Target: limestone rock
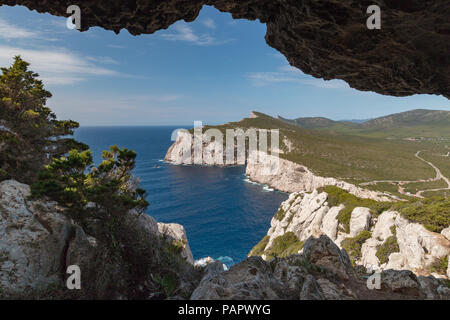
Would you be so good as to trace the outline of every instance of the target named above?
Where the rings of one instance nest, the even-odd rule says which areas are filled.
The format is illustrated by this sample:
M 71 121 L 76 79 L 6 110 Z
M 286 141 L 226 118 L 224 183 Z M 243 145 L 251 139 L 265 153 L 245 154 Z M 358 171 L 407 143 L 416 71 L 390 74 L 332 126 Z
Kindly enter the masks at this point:
M 280 158 L 279 163 L 275 170 L 271 169 L 267 164 L 259 162 L 249 162 L 246 167 L 246 175 L 253 181 L 264 184 L 281 191 L 290 193 L 301 192 L 312 192 L 316 189 L 326 186 L 336 186 L 358 197 L 373 199 L 379 201 L 390 201 L 391 199 L 382 193 L 361 188 L 347 182 L 330 177 L 323 177 L 315 175 L 308 167 Z M 266 162 L 272 164 L 275 160 Z
M 281 299 L 280 295 L 283 291 L 281 282 L 273 277 L 271 269 L 268 263 L 263 260 L 259 257 L 250 257 L 244 261 L 230 268 L 230 270 L 219 274 L 212 278 L 203 280 L 191 295 L 191 300 L 210 300 L 214 299 L 221 300 L 235 300 L 240 299 L 244 300 L 267 299 Z
M 350 235 L 353 237 L 357 236 L 360 232 L 364 230 L 368 230 L 370 226 L 371 218 L 370 210 L 367 208 L 361 207 L 357 207 L 352 211 L 351 215 L 350 226 Z
M 186 259 L 186 261 L 193 265 L 195 263 L 188 241 L 187 237 L 186 232 L 183 226 L 178 224 L 172 223 L 166 224 L 162 223 L 158 223 L 158 230 L 160 234 L 170 241 L 176 241 L 178 245 L 182 246 L 181 256 Z
M 315 189 L 312 193 L 298 192 L 292 193 L 287 200 L 282 203 L 278 212 L 272 219 L 270 228 L 267 233 L 268 239 L 262 255 L 263 259 L 267 259 L 264 252 L 270 249 L 275 239 L 284 235 L 288 232 L 292 232 L 302 242 L 312 236 L 317 237 L 321 235 L 327 235 L 340 248 L 343 239 L 354 237 L 364 230 L 371 231 L 371 237 L 362 244 L 360 258 L 355 262 L 367 269 L 375 271 L 388 269 L 403 270 L 410 270 L 420 275 L 430 275 L 431 266 L 450 254 L 450 241 L 442 234 L 431 232 L 426 229 L 422 225 L 408 221 L 395 211 L 385 211 L 375 218 L 371 216 L 369 208 L 357 207 L 352 211 L 350 221 L 350 233 L 347 234 L 339 230 L 338 214 L 345 207 L 342 205 L 330 208 L 327 201 L 328 197 L 325 192 L 319 193 Z M 381 264 L 376 253 L 389 237 L 395 237 L 400 252 L 393 252 L 389 255 L 387 263 Z M 436 277 L 450 277 L 446 274 L 436 275 Z
M 310 237 L 305 243 L 303 250 L 304 255 L 311 263 L 330 271 L 334 274 L 344 279 L 348 279 L 353 273 L 353 269 L 348 255 L 337 246 L 331 239 L 324 235 L 322 235 L 318 238 Z
M 382 272 L 381 275 L 381 287 L 393 291 L 391 292 L 400 293 L 407 295 L 415 296 L 419 298 L 423 298 L 423 292 L 421 291 L 421 287 L 417 278 L 411 271 L 407 270 L 398 271 L 390 269 Z
M 253 156 L 258 158 L 262 157 L 268 161 L 248 161 L 246 165 L 246 175 L 253 181 L 264 184 L 281 191 L 290 193 L 303 192 L 311 192 L 318 188 L 331 185 L 336 186 L 345 190 L 356 196 L 363 198 L 368 198 L 380 201 L 390 201 L 390 198 L 380 192 L 368 190 L 334 178 L 317 176 L 304 166 L 281 158 L 279 159 L 256 150 Z M 196 162 L 194 157 L 196 145 L 194 141 L 193 135 L 186 131 L 178 131 L 176 140 L 169 148 L 164 159 L 176 165 L 189 164 L 210 165 L 223 166 L 227 165 L 223 145 L 215 141 L 211 142 L 207 142 L 205 134 L 203 134 L 203 157 Z M 208 162 L 206 159 L 217 159 L 221 160 Z M 236 161 L 228 165 L 237 165 Z
M 86 236 L 81 228 L 77 226 L 69 219 L 60 213 L 55 203 L 49 202 L 26 200 L 30 193 L 29 186 L 13 180 L 8 180 L 0 183 L 0 287 L 6 296 L 20 296 L 34 290 L 44 289 L 48 286 L 59 282 L 67 266 L 71 264 L 80 264 L 80 268 L 89 262 L 89 255 L 94 241 Z
M 450 280 L 450 264 L 449 262 L 447 269 L 447 276 Z M 450 256 L 448 256 L 448 261 L 450 261 Z
M 202 279 L 202 281 L 206 281 L 212 278 L 225 271 L 225 269 L 223 263 L 217 260 L 211 263 L 207 264 L 205 268 L 204 269 L 204 275 Z
M 437 299 L 445 300 L 449 300 L 450 298 L 450 289 L 447 288 L 443 286 L 441 282 L 437 279 L 431 276 L 426 277 L 422 276 L 417 276 L 418 280 L 422 289 L 426 296 L 426 299 L 431 300 L 439 300 Z M 446 288 L 447 290 L 443 290 L 443 288 Z
M 137 223 L 143 228 L 145 232 L 149 234 L 158 235 L 159 233 L 159 229 L 158 224 L 154 218 L 146 214 L 139 214 Z
M 303 285 L 302 289 L 300 293 L 300 300 L 325 300 L 325 296 L 321 288 L 318 284 L 314 277 L 310 275 L 307 275 L 306 279 Z
M 441 234 L 449 240 L 450 240 L 450 226 L 446 228 L 441 231 Z
M 339 222 L 337 219 L 339 212 L 345 207 L 342 205 L 339 206 L 330 208 L 329 210 L 324 217 L 322 221 L 322 225 L 321 230 L 329 237 L 334 241 L 337 237 L 337 234 Z
M 422 271 L 425 269 L 438 259 L 449 255 L 450 251 L 450 241 L 440 234 L 429 231 L 421 225 L 417 223 L 411 223 L 400 215 L 398 215 L 395 222 L 398 243 L 400 250 L 400 252 L 404 258 L 405 262 L 404 268 L 418 272 Z

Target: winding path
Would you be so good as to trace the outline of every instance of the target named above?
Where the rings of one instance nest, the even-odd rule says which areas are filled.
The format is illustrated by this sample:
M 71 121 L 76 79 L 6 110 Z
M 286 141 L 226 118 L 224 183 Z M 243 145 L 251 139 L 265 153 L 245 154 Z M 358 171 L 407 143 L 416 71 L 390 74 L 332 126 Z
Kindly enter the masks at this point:
M 402 180 L 401 181 L 395 180 L 376 180 L 360 184 L 361 186 L 374 185 L 378 183 L 393 183 L 398 184 L 398 190 L 402 195 L 413 196 L 423 198 L 422 194 L 425 192 L 441 191 L 446 190 L 450 190 L 450 179 L 444 176 L 440 170 L 432 163 L 420 157 L 420 153 L 425 150 L 421 150 L 416 152 L 415 157 L 422 161 L 426 163 L 430 166 L 435 170 L 436 174 L 435 178 L 432 178 L 425 180 L 408 181 Z M 415 194 L 408 193 L 404 191 L 403 184 L 415 183 L 430 182 L 441 180 L 442 179 L 447 183 L 447 187 L 443 188 L 423 190 L 419 191 Z M 450 153 L 445 156 L 447 156 L 450 154 Z
M 423 151 L 418 151 L 415 156 L 426 163 L 432 167 L 433 167 L 436 172 L 436 176 L 435 181 L 442 179 L 447 183 L 447 188 L 443 188 L 424 190 L 420 191 L 416 193 L 416 196 L 421 197 L 424 192 L 436 191 L 449 190 L 450 190 L 450 182 L 449 178 L 445 177 L 441 172 L 439 168 L 438 168 L 432 163 L 420 157 L 420 155 L 419 154 Z

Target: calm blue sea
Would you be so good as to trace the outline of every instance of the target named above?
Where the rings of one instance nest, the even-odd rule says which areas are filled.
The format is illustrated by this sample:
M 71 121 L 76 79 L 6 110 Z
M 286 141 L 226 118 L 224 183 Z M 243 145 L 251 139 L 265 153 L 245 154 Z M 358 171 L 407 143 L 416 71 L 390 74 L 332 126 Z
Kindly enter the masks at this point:
M 171 143 L 171 134 L 175 127 L 80 127 L 75 134 L 75 138 L 89 145 L 94 154 L 95 162 L 100 162 L 101 151 L 114 144 L 135 150 L 138 154 L 135 174 L 141 179 L 141 186 L 149 192 L 147 199 L 150 203 L 148 213 L 159 221 L 181 223 L 186 229 L 190 244 L 195 260 L 209 256 L 222 261 L 229 266 L 243 260 L 251 249 L 267 232 L 271 219 L 277 210 L 281 202 L 287 199 L 287 194 L 273 191 L 260 185 L 247 182 L 243 167 L 222 168 L 191 166 L 175 166 L 162 161 Z

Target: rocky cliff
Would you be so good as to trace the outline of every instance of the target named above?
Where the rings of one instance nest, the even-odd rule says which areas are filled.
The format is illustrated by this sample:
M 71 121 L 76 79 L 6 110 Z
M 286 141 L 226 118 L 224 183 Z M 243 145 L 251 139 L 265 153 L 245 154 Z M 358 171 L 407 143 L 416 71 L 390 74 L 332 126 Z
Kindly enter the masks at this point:
M 193 293 L 191 299 L 197 300 L 206 299 L 216 299 L 220 300 L 241 299 L 245 300 L 258 299 L 320 300 L 391 299 L 450 299 L 450 288 L 443 282 L 433 277 L 417 276 L 409 270 L 384 270 L 379 275 L 379 282 L 374 281 L 372 286 L 372 280 L 361 274 L 352 265 L 346 251 L 341 249 L 324 234 L 319 237 L 311 237 L 306 240 L 301 254 L 297 254 L 282 258 L 275 258 L 268 262 L 256 256 L 252 256 L 224 272 L 218 265 L 212 264 L 207 267 L 207 273 Z
M 86 234 L 82 227 L 76 224 L 63 213 L 63 209 L 54 202 L 27 200 L 30 193 L 29 186 L 13 180 L 0 182 L 0 296 L 5 298 L 12 297 L 19 297 L 34 298 L 43 294 L 46 299 L 45 291 L 63 284 L 66 276 L 66 268 L 70 265 L 80 265 L 83 277 L 87 276 L 92 272 L 100 276 L 103 270 L 95 270 L 98 257 L 97 247 L 100 243 L 94 238 Z M 157 223 L 151 216 L 145 215 L 136 216 L 130 213 L 130 220 L 135 224 L 138 231 L 142 231 L 145 241 L 152 242 L 154 246 L 163 248 L 162 244 L 153 242 L 158 239 L 174 248 L 181 257 L 190 264 L 194 262 L 184 229 L 181 225 Z M 157 251 L 153 259 L 158 260 Z M 189 277 L 188 267 L 185 271 Z M 120 265 L 115 267 L 120 270 Z
M 389 201 L 393 199 L 380 192 L 364 189 L 344 181 L 330 177 L 323 177 L 315 175 L 311 170 L 304 166 L 282 158 L 280 157 L 278 161 L 273 156 L 264 154 L 266 161 L 246 161 L 246 174 L 252 181 L 263 184 L 280 191 L 289 193 L 305 191 L 310 192 L 320 187 L 331 185 L 339 187 L 361 198 L 368 198 L 380 201 Z M 171 145 L 166 154 L 164 160 L 176 165 L 187 164 L 194 164 L 194 150 L 192 133 L 182 131 L 178 133 L 176 141 Z M 216 150 L 223 150 L 218 146 L 216 140 L 208 143 L 203 143 L 203 154 L 210 154 Z M 289 153 L 290 143 L 288 140 L 283 140 L 281 149 L 286 149 Z M 225 163 L 224 155 L 222 151 L 221 153 L 216 155 Z M 261 156 L 261 151 L 256 151 L 255 159 Z M 204 165 L 205 161 L 198 163 Z M 237 165 L 236 160 L 232 165 Z
M 278 212 L 272 219 L 267 235 L 259 245 L 254 248 L 251 254 L 261 255 L 266 260 L 278 255 L 301 252 L 303 243 L 311 236 L 327 235 L 338 246 L 347 250 L 355 265 L 360 266 L 373 270 L 410 270 L 419 275 L 432 275 L 438 278 L 450 278 L 450 268 L 447 263 L 450 253 L 450 240 L 448 236 L 449 228 L 444 229 L 441 233 L 430 232 L 421 224 L 410 222 L 398 212 L 392 211 L 375 212 L 373 208 L 363 207 L 357 207 L 351 208 L 349 220 L 347 226 L 344 217 L 339 214 L 346 209 L 344 204 L 334 205 L 329 203 L 329 195 L 326 191 L 320 193 L 315 190 L 311 193 L 292 193 L 287 201 L 282 203 Z
M 265 184 L 277 190 L 290 193 L 297 192 L 311 192 L 318 188 L 326 186 L 336 186 L 351 193 L 358 197 L 372 199 L 380 201 L 390 201 L 393 199 L 380 192 L 364 189 L 344 181 L 330 177 L 322 177 L 316 175 L 307 167 L 282 158 L 280 158 L 278 168 L 275 170 L 268 165 L 260 162 L 248 163 L 246 167 L 246 175 L 253 181 L 258 183 Z

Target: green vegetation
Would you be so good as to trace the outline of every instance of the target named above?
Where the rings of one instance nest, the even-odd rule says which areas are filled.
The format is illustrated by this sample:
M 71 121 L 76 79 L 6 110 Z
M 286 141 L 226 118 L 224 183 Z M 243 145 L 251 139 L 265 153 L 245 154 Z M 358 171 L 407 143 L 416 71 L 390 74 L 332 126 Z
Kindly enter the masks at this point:
M 380 264 L 384 264 L 384 263 L 388 262 L 389 258 L 390 255 L 395 252 L 399 252 L 400 251 L 397 240 L 395 231 L 394 231 L 392 236 L 388 237 L 382 245 L 378 246 L 377 250 L 376 255 L 379 260 Z
M 442 179 L 440 179 L 440 180 L 428 182 L 420 182 L 405 184 L 404 187 L 405 192 L 408 192 L 412 194 L 416 194 L 418 191 L 425 190 L 438 189 L 445 188 L 448 186 L 446 182 Z
M 401 193 L 398 192 L 398 184 L 394 183 L 386 182 L 379 182 L 381 183 L 376 183 L 378 184 L 364 186 L 364 188 L 368 189 L 369 190 L 384 192 L 388 192 L 393 195 L 400 196 L 401 196 Z
M 434 169 L 414 156 L 418 150 L 428 150 L 443 153 L 443 145 L 435 142 L 426 140 L 414 142 L 401 139 L 386 139 L 386 137 L 376 137 L 359 135 L 352 131 L 341 132 L 312 129 L 306 129 L 266 115 L 261 113 L 253 112 L 258 116 L 254 118 L 247 118 L 240 121 L 213 127 L 209 126 L 204 129 L 216 128 L 225 133 L 225 129 L 241 129 L 246 130 L 250 128 L 280 129 L 280 140 L 289 139 L 293 149 L 288 153 L 287 147 L 282 142 L 280 147 L 284 152 L 281 157 L 308 167 L 317 175 L 336 178 L 358 184 L 375 180 L 392 180 L 413 181 L 423 179 L 428 179 L 435 176 Z M 388 189 L 380 191 L 392 191 L 393 195 L 397 191 L 388 185 Z
M 438 191 L 427 191 L 422 193 L 422 196 L 426 198 L 434 198 L 432 197 L 439 198 L 449 198 L 450 196 L 450 190 L 440 190 Z
M 429 230 L 433 232 L 441 232 L 442 230 L 450 225 L 450 199 L 435 197 L 437 198 L 416 199 L 406 202 L 398 202 L 393 205 L 393 209 L 399 212 L 410 221 L 419 223 L 425 226 Z
M 328 202 L 330 206 L 336 206 L 342 204 L 346 207 L 340 211 L 337 218 L 344 228 L 344 232 L 348 233 L 352 210 L 356 207 L 366 207 L 370 209 L 372 214 L 376 216 L 387 210 L 393 210 L 397 211 L 410 221 L 419 223 L 429 230 L 438 233 L 450 225 L 450 199 L 437 197 L 424 199 L 412 198 L 408 201 L 390 202 L 379 202 L 369 199 L 361 199 L 335 186 L 326 186 L 328 187 L 319 188 L 319 192 L 328 192 Z
M 370 238 L 371 236 L 371 232 L 366 230 L 363 230 L 356 236 L 352 238 L 347 238 L 342 241 L 341 246 L 342 248 L 346 250 L 349 255 L 351 261 L 353 265 L 355 265 L 357 260 L 361 258 L 361 248 L 364 242 Z
M 275 215 L 275 219 L 280 220 L 278 221 L 282 221 L 285 216 L 286 212 L 280 207 L 276 213 Z
M 92 155 L 89 150 L 81 152 L 72 149 L 66 157 L 54 158 L 50 164 L 40 171 L 36 182 L 31 185 L 31 198 L 37 198 L 46 196 L 68 208 L 67 213 L 81 225 L 86 228 L 92 220 L 98 219 L 105 220 L 103 225 L 105 240 L 114 241 L 110 236 L 116 223 L 120 224 L 129 211 L 133 210 L 139 214 L 145 211 L 149 203 L 144 199 L 145 191 L 136 187 L 136 181 L 133 181 L 132 172 L 134 168 L 136 155 L 134 151 L 112 145 L 109 151 L 103 151 L 103 161 L 95 168 L 92 163 Z M 88 207 L 88 203 L 95 204 Z
M 261 256 L 263 253 L 264 255 L 264 250 L 268 243 L 270 239 L 270 238 L 267 234 L 258 244 L 253 247 L 248 256 Z
M 338 214 L 337 218 L 340 223 L 344 228 L 344 232 L 349 233 L 350 227 L 351 212 L 357 207 L 366 207 L 370 209 L 371 212 L 375 217 L 388 209 L 392 206 L 392 202 L 379 202 L 374 200 L 358 198 L 350 193 L 335 186 L 326 186 L 328 187 L 319 188 L 318 192 L 324 192 L 328 193 L 328 200 L 329 206 L 337 206 L 341 204 L 345 206 Z
M 260 256 L 264 254 L 266 255 L 268 260 L 277 257 L 286 257 L 291 255 L 296 254 L 303 248 L 304 243 L 297 238 L 293 232 L 288 232 L 274 239 L 271 248 L 265 251 L 264 250 L 270 240 L 270 236 L 265 236 L 258 244 L 254 246 L 252 250 L 250 251 L 249 256 Z
M 448 256 L 444 256 L 439 259 L 430 267 L 430 271 L 434 273 L 442 274 L 446 275 L 447 274 L 448 264 Z
M 296 254 L 304 247 L 304 243 L 297 238 L 293 232 L 288 232 L 283 235 L 275 238 L 270 249 L 263 253 L 270 259 L 276 257 L 286 257 L 290 255 Z
M 390 115 L 366 121 L 362 123 L 355 123 L 347 121 L 334 121 L 329 119 L 316 117 L 317 118 L 299 118 L 291 120 L 280 118 L 283 121 L 305 128 L 350 135 L 357 135 L 366 137 L 389 138 L 396 138 L 398 139 L 412 137 L 420 138 L 424 139 L 429 138 L 443 139 L 445 137 L 450 137 L 450 111 L 417 109 L 409 111 Z
M 50 92 L 45 90 L 42 81 L 38 79 L 38 74 L 28 70 L 29 64 L 16 55 L 13 65 L 8 68 L 1 68 L 0 85 L 0 180 L 13 179 L 26 183 L 32 182 L 40 168 L 49 161 L 50 157 L 58 157 L 73 149 L 86 150 L 87 146 L 65 136 L 73 134 L 73 129 L 78 127 L 78 123 L 71 121 L 57 121 L 55 114 L 45 105 L 48 98 L 52 96 Z
M 80 261 L 83 272 L 83 289 L 69 293 L 63 284 L 29 291 L 26 297 L 17 297 L 24 299 L 114 299 L 118 298 L 139 299 L 146 298 L 163 299 L 175 294 L 189 297 L 190 284 L 199 281 L 200 274 L 180 256 L 182 242 L 169 242 L 149 233 L 139 220 L 149 204 L 145 199 L 145 191 L 138 187 L 138 181 L 132 174 L 135 165 L 136 153 L 129 149 L 113 146 L 102 154 L 103 160 L 97 167 L 93 165 L 92 154 L 85 145 L 67 137 L 78 124 L 72 121 L 59 121 L 45 104 L 51 93 L 45 90 L 37 74 L 28 70 L 28 63 L 16 57 L 11 68 L 1 68 L 3 73 L 0 78 L 0 180 L 15 179 L 31 185 L 31 199 L 48 199 L 56 201 L 60 206 L 63 213 L 83 227 L 84 232 L 97 240 L 97 246 L 87 253 L 86 262 Z M 183 288 L 176 292 L 179 283 L 184 283 Z
M 431 162 L 432 163 L 439 168 L 442 174 L 447 177 L 450 178 L 450 155 L 449 157 L 445 156 L 450 152 L 450 150 L 447 146 L 447 144 L 450 145 L 450 139 L 444 143 L 446 148 L 445 148 L 437 150 L 429 150 L 422 152 L 421 152 L 420 156 L 427 161 Z M 447 185 L 443 186 L 447 188 Z

